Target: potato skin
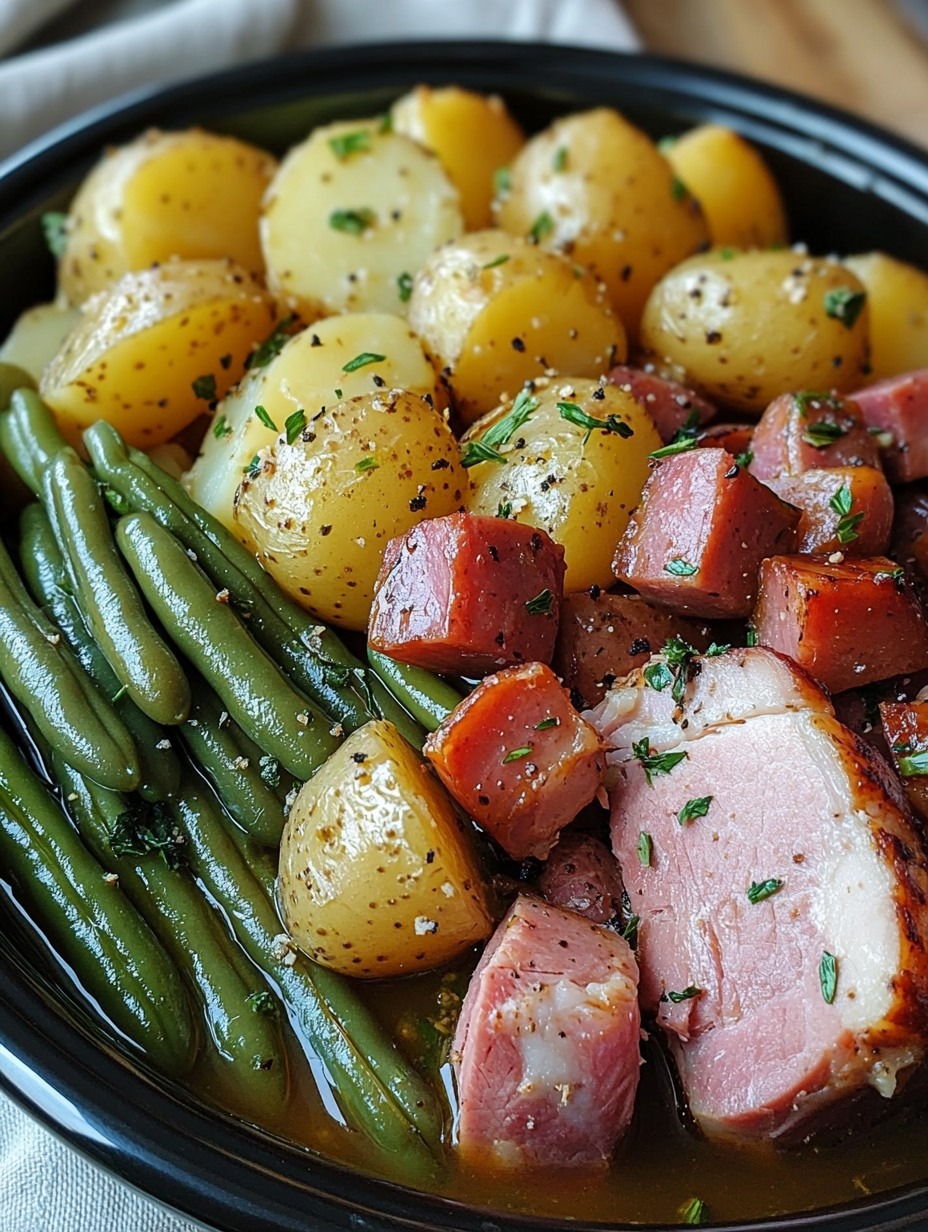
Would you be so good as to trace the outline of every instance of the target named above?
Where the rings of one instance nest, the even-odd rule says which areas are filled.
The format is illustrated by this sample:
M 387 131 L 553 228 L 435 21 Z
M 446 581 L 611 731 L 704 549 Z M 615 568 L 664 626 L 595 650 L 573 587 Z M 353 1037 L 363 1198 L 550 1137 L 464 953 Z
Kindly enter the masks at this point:
M 69 214 L 67 247 L 59 266 L 59 287 L 70 303 L 79 305 L 90 295 L 110 286 L 125 273 L 172 259 L 233 259 L 250 272 L 264 272 L 257 227 L 261 201 L 277 163 L 268 153 L 241 141 L 196 129 L 168 133 L 151 129 L 129 144 L 110 150 L 85 179 L 73 202 Z
M 441 413 L 424 398 L 406 391 L 376 391 L 337 403 L 315 417 L 291 445 L 282 434 L 271 448 L 262 452 L 259 471 L 243 479 L 234 503 L 238 535 L 285 591 L 322 620 L 360 631 L 367 628 L 374 586 L 386 543 L 422 520 L 451 513 L 460 508 L 468 479 L 460 463 L 458 447 Z
M 433 151 L 439 158 L 460 195 L 465 228 L 470 231 L 491 226 L 495 171 L 508 164 L 525 142 L 524 132 L 508 111 L 502 99 L 494 95 L 487 96 L 455 86 L 435 88 L 420 84 L 394 103 L 391 112 L 394 131 L 408 135 Z
M 836 262 L 787 250 L 733 252 L 724 248 L 686 260 L 665 276 L 650 295 L 642 321 L 641 341 L 647 357 L 683 370 L 685 383 L 691 383 L 713 400 L 757 414 L 780 393 L 808 389 L 850 390 L 862 383 L 869 355 L 869 313 L 865 302 L 852 326 L 826 309 L 827 297 L 837 292 L 863 293 L 865 288 L 852 272 Z
M 758 150 L 736 132 L 721 125 L 706 124 L 689 131 L 661 148 L 679 179 L 699 201 L 705 216 L 713 246 L 764 247 L 786 243 L 788 236 L 784 204 L 776 182 Z
M 928 367 L 928 273 L 879 251 L 845 258 L 842 263 L 855 274 L 867 289 L 870 314 L 871 358 L 871 381 L 877 380 Z
M 275 307 L 261 284 L 243 269 L 229 261 L 177 262 L 126 274 L 111 290 L 99 293 L 86 304 L 83 315 L 43 374 L 39 390 L 57 415 L 62 431 L 75 440 L 83 429 L 102 417 L 116 426 L 129 443 L 144 449 L 169 439 L 206 410 L 212 397 L 221 397 L 242 374 L 249 353 L 274 327 Z M 215 394 L 196 393 L 192 385 L 201 377 L 213 377 Z
M 601 108 L 559 119 L 525 145 L 511 165 L 511 187 L 498 205 L 498 225 L 518 235 L 538 234 L 540 243 L 589 268 L 606 286 L 630 337 L 637 337 L 640 316 L 651 287 L 673 266 L 708 243 L 708 229 L 697 200 L 676 184 L 670 167 L 650 138 L 613 110 Z
M 614 386 L 589 380 L 557 378 L 537 392 L 538 407 L 500 450 L 507 463 L 481 462 L 471 468 L 471 486 L 466 498 L 469 511 L 494 516 L 502 506 L 511 506 L 511 516 L 521 522 L 544 529 L 566 552 L 565 592 L 583 590 L 595 584 L 606 588 L 614 582 L 611 564 L 616 545 L 638 500 L 649 472 L 648 454 L 661 446 L 660 436 L 645 410 L 630 395 Z M 613 431 L 589 430 L 565 419 L 557 403 L 572 402 L 585 414 L 604 422 L 613 415 L 634 431 L 627 439 Z M 505 408 L 481 419 L 465 435 L 464 442 L 478 438 L 509 409 Z
M 429 258 L 414 280 L 407 316 L 447 383 L 459 419 L 466 425 L 498 406 L 504 395 L 514 395 L 525 382 L 552 370 L 582 377 L 599 377 L 627 354 L 625 331 L 599 283 L 561 256 L 497 229 L 471 233 L 442 247 Z
M 354 732 L 300 792 L 290 811 L 280 849 L 280 898 L 285 925 L 296 944 L 317 962 L 348 975 L 364 978 L 391 977 L 431 969 L 456 957 L 489 935 L 492 927 L 479 866 L 469 834 L 446 795 L 418 755 L 387 721 L 374 721 Z

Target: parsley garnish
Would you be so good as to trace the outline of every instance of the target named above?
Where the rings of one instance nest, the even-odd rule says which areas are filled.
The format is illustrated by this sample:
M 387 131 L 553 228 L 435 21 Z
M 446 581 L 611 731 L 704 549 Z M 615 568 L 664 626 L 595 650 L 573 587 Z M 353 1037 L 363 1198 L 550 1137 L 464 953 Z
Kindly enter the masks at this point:
M 511 750 L 503 757 L 503 764 L 507 764 L 524 758 L 530 755 L 532 751 L 532 746 L 524 746 Z
M 674 674 L 666 663 L 662 662 L 647 665 L 643 670 L 643 678 L 646 684 L 656 691 L 660 692 L 674 682 Z
M 650 867 L 651 863 L 653 848 L 653 841 L 651 836 L 648 832 L 640 831 L 636 849 L 639 862 L 642 867 Z
M 827 316 L 838 320 L 848 329 L 853 328 L 866 302 L 866 291 L 856 291 L 850 288 L 840 287 L 826 292 L 824 296 L 824 307 Z
M 671 182 L 671 194 L 674 201 L 682 201 L 688 194 L 688 190 L 684 182 L 674 175 Z
M 368 456 L 358 461 L 355 465 L 355 470 L 359 473 L 365 473 L 373 470 L 379 468 L 380 464 L 378 460 L 375 456 Z
M 627 941 L 631 948 L 636 948 L 637 944 L 637 937 L 640 921 L 640 917 L 636 914 L 629 917 L 621 934 L 622 938 Z
M 68 233 L 68 214 L 57 211 L 49 211 L 42 214 L 41 219 L 41 225 L 46 244 L 52 255 L 58 260 L 62 258 L 67 247 Z
M 538 406 L 538 402 L 527 389 L 522 389 L 516 397 L 509 412 L 490 427 L 480 439 L 483 444 L 494 449 L 508 443 L 518 429 L 526 423 Z
M 851 542 L 858 538 L 859 534 L 857 528 L 864 517 L 864 512 L 851 513 L 853 498 L 849 486 L 846 482 L 834 493 L 829 502 L 830 507 L 840 515 L 836 530 L 836 536 L 839 543 L 843 545 Z
M 696 656 L 696 649 L 680 637 L 675 635 L 666 641 L 661 652 L 666 659 L 672 669 L 673 683 L 671 694 L 672 699 L 678 704 L 682 704 L 686 685 L 691 673 L 693 661 Z
M 115 855 L 143 856 L 152 853 L 159 853 L 170 868 L 178 868 L 182 862 L 181 851 L 182 837 L 168 808 L 162 803 L 148 804 L 139 800 L 117 816 L 109 831 L 109 846 Z
M 490 461 L 505 464 L 507 459 L 496 450 L 488 446 L 481 440 L 466 442 L 461 454 L 461 463 L 466 469 L 483 462 Z
M 614 415 L 609 415 L 603 420 L 590 415 L 582 410 L 577 404 L 566 401 L 560 401 L 556 404 L 561 418 L 571 423 L 586 429 L 584 444 L 594 430 L 600 430 L 607 433 L 613 433 L 624 439 L 630 438 L 634 433 L 632 428 Z
M 696 448 L 697 444 L 695 435 L 682 437 L 677 433 L 675 439 L 666 445 L 649 453 L 649 457 L 653 459 L 660 459 L 682 453 Z
M 813 390 L 804 390 L 793 394 L 792 397 L 802 418 L 808 418 L 810 407 L 816 409 L 829 408 L 836 411 L 843 410 L 843 400 L 827 391 Z
M 769 878 L 761 882 L 752 881 L 750 886 L 746 892 L 749 902 L 753 905 L 768 899 L 780 891 L 785 883 L 779 878 Z
M 549 589 L 545 587 L 539 594 L 525 602 L 525 607 L 529 614 L 550 614 L 553 609 L 553 595 Z
M 215 401 L 217 396 L 216 377 L 212 374 L 206 374 L 196 378 L 192 383 L 192 389 L 196 398 L 205 400 L 209 402 Z
M 370 133 L 365 130 L 357 130 L 352 132 L 329 138 L 328 143 L 335 157 L 341 161 L 345 160 L 355 153 L 370 151 Z
M 333 229 L 349 234 L 359 236 L 375 225 L 376 215 L 373 210 L 365 207 L 357 209 L 337 209 L 332 211 L 329 216 L 329 226 Z
M 510 260 L 510 256 L 507 254 L 501 254 L 500 256 L 484 264 L 481 269 L 486 270 L 493 269 L 506 263 Z
M 233 430 L 225 415 L 220 415 L 215 421 L 212 428 L 213 436 L 217 439 L 222 439 L 232 434 Z
M 529 232 L 529 239 L 538 244 L 554 230 L 554 221 L 551 216 L 547 211 L 542 211 L 535 219 Z
M 274 789 L 280 785 L 281 777 L 281 767 L 279 762 L 276 758 L 269 754 L 263 754 L 259 759 L 259 775 L 263 782 Z
M 822 449 L 827 447 L 847 434 L 848 428 L 829 420 L 819 420 L 809 426 L 802 436 L 803 441 L 815 448 Z
M 757 647 L 759 644 L 759 635 L 757 630 L 753 625 L 748 625 L 746 631 L 746 636 L 745 645 L 749 648 Z
M 567 166 L 568 154 L 567 147 L 561 146 L 556 149 L 552 158 L 552 171 L 559 173 L 565 171 Z
M 493 181 L 494 195 L 500 197 L 505 196 L 511 189 L 511 173 L 508 167 L 504 166 L 496 169 L 493 174 Z
M 632 745 L 632 752 L 634 756 L 641 764 L 644 770 L 647 784 L 652 785 L 653 776 L 660 774 L 669 774 L 674 767 L 688 757 L 686 750 L 660 754 L 651 752 L 649 738 L 645 737 Z
M 689 1225 L 701 1225 L 705 1223 L 708 1218 L 706 1204 L 702 1199 L 697 1198 L 693 1198 L 680 1209 L 680 1218 L 683 1223 Z
M 266 427 L 270 430 L 276 433 L 278 430 L 275 423 L 263 405 L 256 405 L 254 412 L 256 418 Z
M 900 774 L 904 777 L 911 777 L 928 775 L 928 749 L 904 754 L 896 758 L 897 766 Z M 893 752 L 899 752 L 894 748 Z
M 831 1004 L 835 1001 L 837 982 L 837 958 L 826 950 L 822 954 L 819 966 L 819 977 L 821 990 L 823 998 L 827 1004 Z
M 690 985 L 681 991 L 669 991 L 665 994 L 667 999 L 674 1004 L 677 1004 L 700 996 L 703 990 L 694 985 Z
M 747 469 L 754 459 L 754 452 L 749 448 L 737 455 L 735 461 L 737 466 L 743 469 Z
M 408 302 L 411 296 L 413 288 L 413 276 L 407 272 L 403 272 L 397 278 L 397 284 L 399 297 L 402 303 Z
M 253 480 L 261 473 L 262 465 L 261 460 L 259 455 L 255 453 L 243 469 L 243 474 L 249 479 Z
M 705 652 L 705 657 L 718 657 L 731 649 L 731 644 L 720 644 L 712 642 Z
M 302 408 L 297 410 L 286 418 L 284 428 L 288 445 L 292 445 L 306 426 L 306 416 L 305 412 Z
M 560 721 L 557 717 L 549 716 L 534 725 L 534 730 L 542 731 L 559 726 Z
M 276 1015 L 278 1011 L 277 1003 L 273 995 L 268 991 L 261 991 L 252 993 L 246 997 L 246 1004 L 255 1014 L 270 1015 Z
M 376 363 L 384 362 L 386 358 L 384 355 L 370 352 L 363 352 L 353 358 L 343 365 L 342 371 L 346 373 L 351 373 L 365 366 Z
M 691 576 L 697 573 L 697 566 L 680 557 L 673 558 L 664 565 L 664 571 L 674 576 L 681 577 L 686 577 Z
M 703 797 L 689 799 L 677 815 L 677 819 L 680 825 L 684 826 L 695 819 L 705 817 L 714 798 L 711 794 Z
M 245 362 L 246 370 L 264 367 L 271 363 L 280 353 L 289 338 L 289 329 L 296 322 L 297 318 L 295 314 L 290 314 L 281 319 L 273 330 L 268 336 L 248 357 Z
M 496 516 L 505 519 L 511 518 L 512 514 L 512 506 L 511 502 L 507 501 L 505 502 L 499 502 L 498 505 Z
M 875 583 L 879 583 L 883 581 L 889 580 L 893 582 L 898 590 L 903 590 L 905 585 L 905 572 L 903 566 L 898 566 L 890 571 L 879 571 L 874 574 L 873 579 Z

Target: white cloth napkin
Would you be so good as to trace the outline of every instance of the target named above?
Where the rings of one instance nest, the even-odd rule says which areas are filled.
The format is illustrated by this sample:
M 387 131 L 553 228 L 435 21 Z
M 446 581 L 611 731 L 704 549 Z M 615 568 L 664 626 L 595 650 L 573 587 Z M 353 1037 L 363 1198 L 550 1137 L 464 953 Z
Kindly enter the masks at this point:
M 177 0 L 140 6 L 151 10 L 42 49 L 8 57 L 10 53 L 70 5 L 79 5 L 81 22 L 97 7 L 113 13 L 114 4 L 95 5 L 92 0 L 0 0 L 0 58 L 0 104 L 0 158 L 87 108 L 136 87 L 178 80 L 277 52 L 312 45 L 425 38 L 492 37 L 591 45 L 614 49 L 636 49 L 639 41 L 616 0 L 363 0 Z M 5 1098 L 0 1095 L 0 1232 L 196 1232 L 193 1225 L 169 1214 L 90 1165 L 59 1142 Z

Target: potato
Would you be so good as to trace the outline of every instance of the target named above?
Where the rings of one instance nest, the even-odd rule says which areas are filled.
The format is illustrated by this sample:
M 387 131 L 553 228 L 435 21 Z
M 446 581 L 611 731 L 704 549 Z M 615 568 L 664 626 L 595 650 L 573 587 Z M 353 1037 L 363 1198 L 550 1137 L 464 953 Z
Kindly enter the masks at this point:
M 734 252 L 724 248 L 689 259 L 668 274 L 652 291 L 642 321 L 641 340 L 647 354 L 659 363 L 667 362 L 682 370 L 684 383 L 695 385 L 710 398 L 745 411 L 759 412 L 780 393 L 810 389 L 850 390 L 861 383 L 868 366 L 869 318 L 863 285 L 851 271 L 834 261 L 787 250 Z
M 660 146 L 678 178 L 699 201 L 705 216 L 713 246 L 764 247 L 787 243 L 787 230 L 784 204 L 776 182 L 758 150 L 736 132 L 721 125 L 705 124 L 690 131 Z
M 309 420 L 327 405 L 380 388 L 399 388 L 432 397 L 437 407 L 445 407 L 447 397 L 415 334 L 402 318 L 388 314 L 350 314 L 318 320 L 311 329 L 292 337 L 266 366 L 254 367 L 217 408 L 213 424 L 202 442 L 200 455 L 186 478 L 192 496 L 229 528 L 235 530 L 233 508 L 235 492 L 252 458 L 273 443 L 289 418 L 303 408 Z M 360 356 L 381 357 L 354 367 Z M 263 406 L 266 415 L 260 419 L 254 411 Z
M 525 142 L 525 134 L 509 113 L 502 99 L 495 95 L 487 96 L 453 86 L 435 89 L 421 84 L 398 100 L 391 109 L 393 129 L 418 141 L 437 155 L 459 193 L 465 226 L 469 230 L 491 227 L 495 172 L 508 164 Z
M 254 273 L 264 270 L 258 235 L 258 219 L 262 197 L 275 169 L 276 161 L 264 151 L 232 138 L 195 129 L 169 133 L 151 130 L 127 145 L 111 150 L 86 178 L 73 201 L 69 216 L 66 248 L 59 266 L 59 288 L 74 305 L 117 281 L 123 274 L 174 258 L 189 259 L 231 258 Z
M 842 263 L 854 273 L 866 288 L 870 312 L 871 366 L 871 381 L 928 367 L 928 273 L 878 251 L 845 258 Z
M 263 451 L 243 480 L 234 503 L 237 533 L 287 593 L 323 620 L 360 631 L 366 630 L 376 577 L 387 542 L 426 518 L 442 516 L 460 509 L 467 480 L 460 462 L 458 446 L 440 411 L 422 396 L 399 390 L 365 394 L 336 403 L 314 417 L 289 445 L 284 433 L 270 449 Z
M 431 969 L 454 958 L 488 936 L 492 928 L 480 868 L 468 831 L 426 765 L 389 722 L 374 720 L 353 733 L 300 792 L 291 809 L 281 843 L 279 873 L 280 899 L 285 925 L 296 944 L 315 961 L 348 975 L 366 978 L 389 977 Z
M 562 252 L 586 267 L 605 283 L 629 335 L 637 336 L 639 319 L 648 293 L 664 272 L 708 242 L 708 229 L 697 201 L 679 185 L 666 161 L 649 138 L 613 110 L 602 108 L 560 119 L 529 141 L 512 163 L 509 187 L 498 206 L 498 224 L 514 234 L 534 236 L 543 246 Z
M 474 232 L 437 250 L 415 277 L 408 318 L 448 383 L 459 417 L 467 424 L 497 406 L 505 393 L 514 394 L 526 381 L 552 370 L 595 378 L 626 356 L 625 332 L 599 284 L 562 257 L 500 230 Z
M 89 425 L 101 418 L 113 423 L 130 443 L 144 449 L 163 442 L 190 423 L 242 375 L 247 355 L 273 328 L 274 306 L 258 280 L 227 260 L 202 262 L 174 262 L 153 269 L 128 273 L 108 292 L 102 292 L 88 301 L 81 319 L 44 372 L 39 390 L 57 415 L 62 430 L 74 440 Z
M 612 385 L 587 380 L 560 378 L 545 383 L 528 401 L 535 404 L 527 417 L 520 413 L 509 431 L 501 425 L 511 408 L 502 408 L 476 423 L 463 438 L 465 460 L 467 443 L 485 438 L 491 427 L 505 462 L 484 461 L 470 467 L 472 486 L 466 498 L 467 508 L 476 514 L 497 515 L 501 511 L 525 524 L 540 527 L 565 548 L 566 592 L 614 583 L 611 564 L 616 547 L 649 474 L 649 453 L 662 445 L 658 432 L 644 409 L 629 394 Z M 517 404 L 526 407 L 524 394 Z
M 411 278 L 432 250 L 462 233 L 463 227 L 459 196 L 436 156 L 407 136 L 386 130 L 381 121 L 359 121 L 321 126 L 287 155 L 267 192 L 261 224 L 261 237 L 270 286 L 275 295 L 307 320 L 338 312 L 403 312 Z
M 10 333 L 0 348 L 0 362 L 15 364 L 30 374 L 36 382 L 40 380 L 45 368 L 60 349 L 66 337 L 82 317 L 80 309 L 65 306 L 56 302 L 37 305 L 23 312 L 17 319 Z

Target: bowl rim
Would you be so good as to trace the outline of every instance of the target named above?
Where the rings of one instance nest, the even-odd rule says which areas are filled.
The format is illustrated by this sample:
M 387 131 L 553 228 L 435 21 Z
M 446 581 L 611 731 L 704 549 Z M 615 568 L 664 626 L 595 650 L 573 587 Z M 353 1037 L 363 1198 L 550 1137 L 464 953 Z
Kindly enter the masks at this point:
M 172 1082 L 150 1074 L 100 1037 L 81 1029 L 82 1015 L 68 1004 L 6 937 L 0 936 L 6 996 L 0 1007 L 0 1088 L 66 1143 L 154 1200 L 221 1232 L 245 1232 L 258 1226 L 296 1232 L 308 1226 L 366 1232 L 402 1228 L 453 1228 L 468 1232 L 562 1232 L 563 1221 L 487 1210 L 363 1175 L 214 1112 Z M 490 40 L 421 41 L 407 43 L 359 44 L 288 53 L 164 87 L 146 87 L 84 112 L 0 163 L 0 233 L 96 159 L 104 146 L 126 140 L 171 111 L 171 123 L 209 123 L 224 105 L 237 113 L 289 102 L 349 93 L 355 76 L 364 92 L 405 89 L 419 81 L 448 85 L 460 78 L 473 89 L 519 90 L 552 99 L 611 86 L 653 94 L 668 109 L 733 121 L 740 131 L 782 149 L 817 153 L 827 169 L 890 200 L 914 203 L 928 222 L 928 150 L 837 108 L 741 75 L 663 56 L 543 43 Z M 737 1232 L 841 1228 L 841 1232 L 926 1227 L 928 1181 L 839 1206 L 746 1222 L 717 1222 L 710 1226 Z M 577 1222 L 576 1232 L 629 1228 L 621 1223 Z M 298 1161 L 305 1162 L 306 1176 L 295 1176 Z M 286 1162 L 295 1174 L 280 1173 Z

